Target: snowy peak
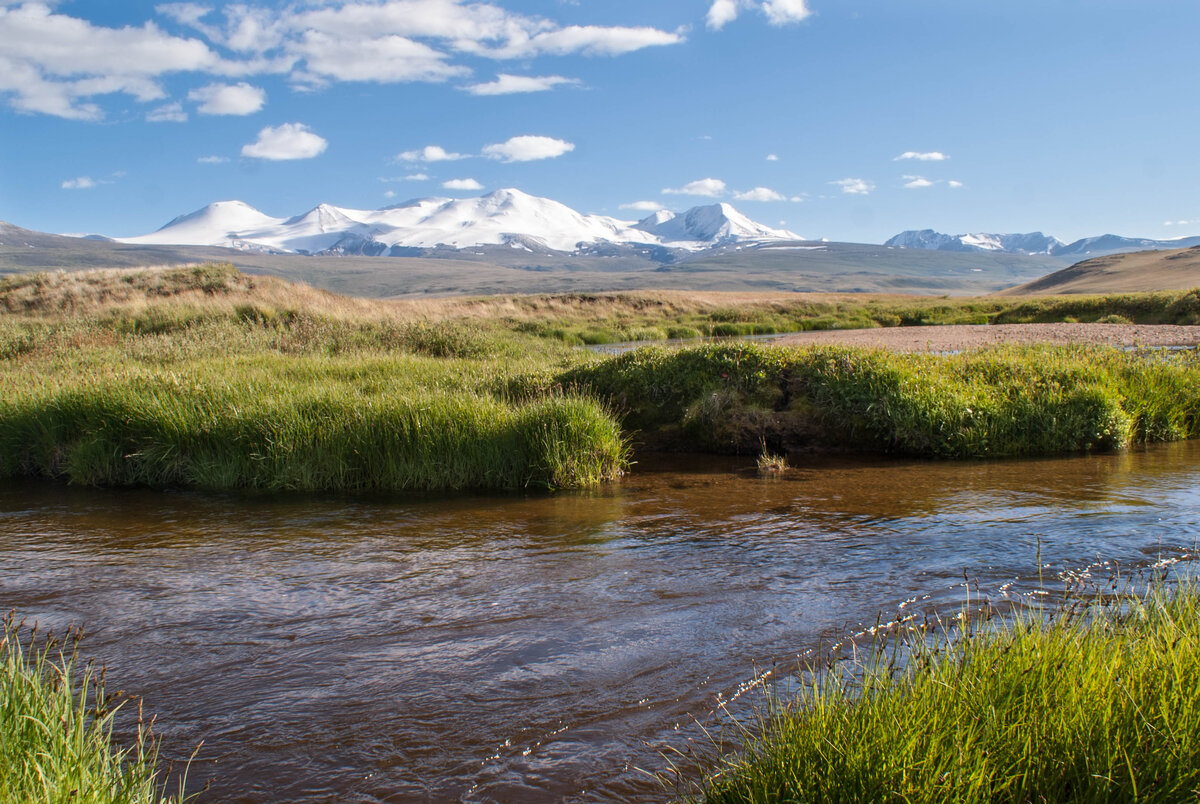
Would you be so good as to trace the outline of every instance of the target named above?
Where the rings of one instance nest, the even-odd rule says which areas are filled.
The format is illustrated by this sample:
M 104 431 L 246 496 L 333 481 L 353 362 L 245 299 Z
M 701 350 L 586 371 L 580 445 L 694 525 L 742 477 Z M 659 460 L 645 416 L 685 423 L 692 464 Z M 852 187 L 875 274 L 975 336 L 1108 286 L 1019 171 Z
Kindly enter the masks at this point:
M 274 218 L 237 199 L 212 203 L 194 212 L 176 217 L 154 233 L 135 238 L 123 238 L 122 242 L 153 244 L 213 245 L 231 245 L 239 232 L 253 230 L 282 223 L 282 219 Z
M 932 250 L 969 252 L 986 251 L 1035 255 L 1040 254 L 1051 254 L 1064 245 L 1061 241 L 1040 232 L 1017 234 L 974 233 L 955 235 L 943 234 L 930 229 L 905 231 L 887 240 L 884 245 L 895 247 Z
M 657 212 L 637 223 L 634 227 L 658 237 L 666 242 L 700 242 L 712 244 L 728 242 L 734 240 L 778 239 L 797 240 L 804 239 L 788 230 L 776 230 L 755 222 L 740 213 L 731 204 L 719 203 L 711 205 L 693 207 L 681 215 L 663 211 Z
M 482 246 L 505 246 L 519 249 L 570 252 L 615 246 L 661 247 L 695 250 L 742 240 L 803 239 L 793 233 L 758 224 L 725 203 L 696 207 L 678 215 L 664 210 L 635 223 L 600 215 L 586 215 L 556 201 L 507 187 L 475 198 L 423 198 L 371 211 L 342 208 L 326 204 L 290 218 L 273 218 L 240 202 L 219 202 L 175 219 L 151 235 L 121 239 L 131 243 L 229 246 L 244 249 L 304 253 L 347 253 L 384 254 L 394 249 L 467 248 Z
M 1200 243 L 1200 237 L 1165 240 L 1126 237 L 1110 234 L 1085 238 L 1066 244 L 1056 238 L 1037 232 L 1022 234 L 993 234 L 983 233 L 956 235 L 943 234 L 930 229 L 905 231 L 887 240 L 885 245 L 895 247 L 933 250 L 970 252 L 985 251 L 1033 255 L 1046 255 L 1060 257 L 1083 257 L 1143 250 L 1165 250 L 1189 247 Z

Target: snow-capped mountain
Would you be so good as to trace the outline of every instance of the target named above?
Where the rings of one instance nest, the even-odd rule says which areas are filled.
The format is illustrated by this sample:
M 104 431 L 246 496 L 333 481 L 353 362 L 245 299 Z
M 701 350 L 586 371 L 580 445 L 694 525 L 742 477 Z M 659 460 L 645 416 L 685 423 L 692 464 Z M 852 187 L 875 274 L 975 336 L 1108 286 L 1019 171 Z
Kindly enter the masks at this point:
M 1056 238 L 1037 232 L 1021 234 L 1004 234 L 978 233 L 954 235 L 943 234 L 930 229 L 905 231 L 887 240 L 884 245 L 896 247 L 946 251 L 960 251 L 964 252 L 987 251 L 1028 254 L 1051 254 L 1065 245 Z
M 609 244 L 652 246 L 697 250 L 728 242 L 803 239 L 789 231 L 772 229 L 751 220 L 726 203 L 695 207 L 679 215 L 663 211 L 636 223 L 599 215 L 584 215 L 561 203 L 505 188 L 474 199 L 422 198 L 377 210 L 357 210 L 322 204 L 305 213 L 287 219 L 271 217 L 239 201 L 218 202 L 173 220 L 152 234 L 119 239 L 124 243 L 142 244 L 204 245 L 308 254 L 395 254 L 417 249 L 504 246 L 522 250 L 571 252 Z
M 634 228 L 650 233 L 664 242 L 702 242 L 710 244 L 740 240 L 775 239 L 800 240 L 805 239 L 787 230 L 776 230 L 755 222 L 743 215 L 730 204 L 720 203 L 711 205 L 695 207 L 680 215 L 665 210 L 657 212 L 638 222 Z
M 1132 238 L 1109 234 L 1081 239 L 1068 244 L 1039 232 L 1024 234 L 977 234 L 949 235 L 926 229 L 901 232 L 884 243 L 889 247 L 968 252 L 986 251 L 1034 255 L 1046 255 L 1065 258 L 1095 256 L 1114 253 L 1147 250 L 1166 250 L 1191 247 L 1200 244 L 1200 236 L 1166 240 Z

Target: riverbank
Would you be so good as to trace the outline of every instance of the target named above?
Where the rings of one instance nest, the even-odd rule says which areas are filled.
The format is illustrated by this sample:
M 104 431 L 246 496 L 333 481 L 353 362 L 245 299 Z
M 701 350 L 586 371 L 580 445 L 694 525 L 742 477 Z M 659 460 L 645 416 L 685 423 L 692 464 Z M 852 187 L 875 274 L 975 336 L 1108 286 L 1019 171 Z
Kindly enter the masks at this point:
M 1200 325 L 1058 322 L 984 325 L 977 324 L 811 331 L 791 334 L 771 342 L 777 346 L 821 346 L 830 345 L 885 349 L 904 352 L 957 352 L 988 347 L 1022 345 L 1100 345 L 1126 349 L 1140 348 L 1195 347 L 1200 344 Z
M 1030 610 L 1008 622 L 954 623 L 930 634 L 920 626 L 869 652 L 861 662 L 810 668 L 798 698 L 767 714 L 742 753 L 727 760 L 706 782 L 698 798 L 706 804 L 745 802 L 877 802 L 1114 801 L 1176 802 L 1191 799 L 1200 783 L 1200 712 L 1200 591 L 1191 584 L 1171 591 L 1159 586 L 1142 598 L 1117 597 L 1106 602 L 1066 601 L 1057 610 Z
M 1120 449 L 1131 444 L 1200 436 L 1200 364 L 1193 355 L 1145 356 L 1096 347 L 1012 347 L 948 355 L 923 355 L 840 346 L 802 347 L 722 343 L 683 348 L 648 348 L 610 359 L 571 346 L 615 333 L 665 337 L 682 332 L 732 335 L 787 326 L 814 330 L 853 323 L 957 321 L 958 327 L 891 327 L 796 336 L 923 345 L 984 342 L 1034 325 L 970 326 L 967 321 L 1114 316 L 1113 309 L 1153 320 L 1191 320 L 1198 297 L 1193 293 L 1019 301 L 864 298 L 694 298 L 652 294 L 459 300 L 419 306 L 347 298 L 210 264 L 196 268 L 11 277 L 0 284 L 0 396 L 0 477 L 44 477 L 88 485 L 315 491 L 406 491 L 580 488 L 616 479 L 628 466 L 630 441 L 652 448 L 747 453 L 839 449 L 943 458 L 1003 457 Z M 1060 321 L 1031 331 L 1071 339 L 1102 331 L 1145 342 L 1154 332 L 1176 341 L 1194 325 L 1077 324 Z

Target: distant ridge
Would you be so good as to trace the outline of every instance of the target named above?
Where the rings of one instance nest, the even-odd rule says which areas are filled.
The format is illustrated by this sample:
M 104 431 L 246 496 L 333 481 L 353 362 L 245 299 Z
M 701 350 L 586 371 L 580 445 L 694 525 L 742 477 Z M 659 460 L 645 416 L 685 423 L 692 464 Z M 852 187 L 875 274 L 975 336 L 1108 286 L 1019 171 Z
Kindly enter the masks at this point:
M 1133 238 L 1110 234 L 1084 238 L 1068 244 L 1039 232 L 1020 234 L 1004 234 L 984 233 L 948 235 L 930 229 L 902 231 L 885 242 L 889 247 L 964 252 L 997 252 L 1032 255 L 1045 255 L 1062 258 L 1085 257 L 1133 251 L 1178 249 L 1200 244 L 1200 236 L 1168 240 Z
M 1106 255 L 1085 260 L 1033 281 L 1005 291 L 1004 295 L 1089 294 L 1174 290 L 1185 290 L 1200 287 L 1200 244 L 1188 248 L 1171 250 L 1154 250 Z

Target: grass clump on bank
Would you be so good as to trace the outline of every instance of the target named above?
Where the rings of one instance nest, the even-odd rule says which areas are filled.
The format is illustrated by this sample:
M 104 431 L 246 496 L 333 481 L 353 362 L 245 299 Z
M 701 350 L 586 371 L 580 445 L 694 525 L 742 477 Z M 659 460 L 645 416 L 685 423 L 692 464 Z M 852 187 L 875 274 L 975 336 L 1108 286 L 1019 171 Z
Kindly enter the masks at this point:
M 669 443 L 699 445 L 718 451 L 753 452 L 764 447 L 783 451 L 815 447 L 851 448 L 942 459 L 1045 455 L 1121 448 L 1133 442 L 1178 440 L 1200 436 L 1200 360 L 1188 355 L 1165 359 L 1094 347 L 1034 347 L 985 350 L 955 355 L 922 355 L 847 348 L 787 348 L 735 343 L 675 350 L 647 347 L 603 362 L 573 368 L 559 377 L 564 384 L 598 396 L 622 413 L 627 426 Z
M 243 276 L 228 266 L 13 279 L 0 288 L 0 300 L 23 311 L 0 318 L 0 476 L 42 476 L 93 485 L 135 485 L 323 491 L 567 488 L 593 485 L 619 476 L 628 462 L 619 425 L 598 401 L 553 390 L 544 378 L 587 357 L 557 344 L 506 331 L 495 323 L 474 325 L 402 315 L 385 303 L 350 299 L 269 279 Z
M 1027 613 L 1001 625 L 997 619 L 929 642 L 917 637 L 905 647 L 880 646 L 858 667 L 809 672 L 798 698 L 770 713 L 739 756 L 731 758 L 704 783 L 700 799 L 707 804 L 790 802 L 1079 802 L 1175 802 L 1196 800 L 1200 777 L 1200 590 L 1190 584 L 1170 594 L 1160 589 L 1142 599 L 1062 609 L 1044 620 L 1041 612 Z
M 166 797 L 156 775 L 157 745 L 144 724 L 140 724 L 134 745 L 124 748 L 116 746 L 112 737 L 113 721 L 119 706 L 89 665 L 81 673 L 76 662 L 76 640 L 68 638 L 68 647 L 57 648 L 50 639 L 37 646 L 34 635 L 24 645 L 11 616 L 4 618 L 0 640 L 0 800 L 14 804 L 152 804 L 181 801 L 180 797 Z

